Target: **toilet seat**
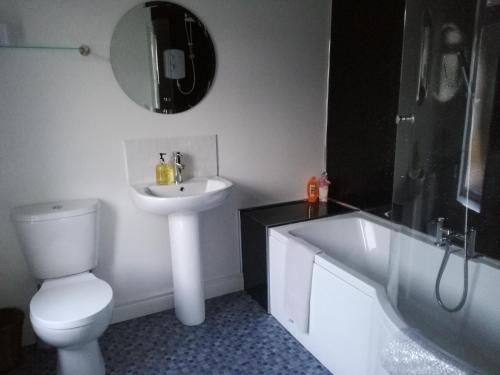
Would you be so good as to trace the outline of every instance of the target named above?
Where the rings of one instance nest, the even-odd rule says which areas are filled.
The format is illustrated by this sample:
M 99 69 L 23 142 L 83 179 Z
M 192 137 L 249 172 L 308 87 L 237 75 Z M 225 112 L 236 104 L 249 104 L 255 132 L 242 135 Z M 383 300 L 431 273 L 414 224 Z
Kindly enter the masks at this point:
M 91 273 L 86 272 L 84 273 L 61 278 L 48 280 L 43 283 L 41 288 L 32 299 L 30 305 L 30 314 L 31 320 L 34 325 L 38 324 L 51 329 L 68 329 L 86 326 L 99 319 L 102 314 L 105 314 L 108 306 L 111 308 L 113 297 L 113 292 L 110 286 L 104 281 L 99 279 Z

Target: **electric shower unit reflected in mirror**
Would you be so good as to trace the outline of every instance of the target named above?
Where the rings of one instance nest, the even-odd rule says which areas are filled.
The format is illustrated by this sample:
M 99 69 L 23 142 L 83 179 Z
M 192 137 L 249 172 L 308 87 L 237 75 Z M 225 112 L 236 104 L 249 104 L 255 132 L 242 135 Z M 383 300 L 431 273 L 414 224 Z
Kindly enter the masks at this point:
M 186 111 L 200 102 L 211 88 L 215 74 L 216 61 L 213 43 L 205 26 L 193 13 L 179 5 L 161 1 L 153 1 L 135 6 L 122 17 L 116 26 L 112 36 L 110 53 L 113 72 L 120 86 L 130 99 L 148 110 L 159 113 L 170 114 Z

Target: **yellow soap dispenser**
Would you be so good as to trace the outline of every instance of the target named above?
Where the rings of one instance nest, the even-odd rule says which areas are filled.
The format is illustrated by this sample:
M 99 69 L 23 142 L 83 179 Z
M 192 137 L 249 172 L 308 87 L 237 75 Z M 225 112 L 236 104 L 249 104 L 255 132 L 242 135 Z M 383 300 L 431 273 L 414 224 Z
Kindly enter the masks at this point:
M 158 165 L 156 167 L 156 181 L 157 185 L 165 185 L 169 184 L 169 167 L 165 162 L 164 157 L 167 153 L 159 153 L 160 157 L 160 161 Z
M 167 184 L 174 184 L 175 180 L 174 167 L 172 162 L 168 162 L 166 163 L 167 173 Z

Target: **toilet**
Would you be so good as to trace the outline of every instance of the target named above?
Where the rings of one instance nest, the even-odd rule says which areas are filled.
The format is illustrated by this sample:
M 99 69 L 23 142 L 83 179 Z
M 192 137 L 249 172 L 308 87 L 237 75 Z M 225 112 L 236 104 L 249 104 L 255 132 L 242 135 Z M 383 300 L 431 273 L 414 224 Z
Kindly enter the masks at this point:
M 41 340 L 57 349 L 58 357 L 57 372 L 62 375 L 96 375 L 105 374 L 105 365 L 97 340 L 110 324 L 113 305 L 113 291 L 109 284 L 95 276 L 91 271 L 97 264 L 99 199 L 82 199 L 15 207 L 11 212 L 11 219 L 14 223 L 17 235 L 32 275 L 41 282 L 41 286 L 30 302 L 30 318 L 34 331 Z

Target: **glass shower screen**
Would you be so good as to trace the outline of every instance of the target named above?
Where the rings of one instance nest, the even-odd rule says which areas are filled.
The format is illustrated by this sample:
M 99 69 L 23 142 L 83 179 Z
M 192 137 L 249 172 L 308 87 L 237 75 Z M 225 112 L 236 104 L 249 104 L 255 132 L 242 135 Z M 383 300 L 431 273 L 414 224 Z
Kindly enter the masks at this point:
M 394 177 L 392 219 L 400 225 L 401 231 L 394 235 L 391 242 L 390 276 L 387 289 L 391 302 L 399 311 L 412 332 L 427 340 L 451 357 L 488 373 L 500 373 L 499 341 L 485 322 L 472 321 L 474 311 L 471 307 L 480 298 L 475 295 L 479 271 L 475 257 L 477 249 L 477 225 L 483 197 L 483 182 L 487 168 L 490 123 L 495 114 L 495 93 L 500 86 L 496 84 L 500 43 L 500 25 L 484 25 L 486 19 L 491 23 L 491 17 L 483 17 L 488 5 L 469 0 L 408 0 L 406 10 Z M 485 306 L 485 321 L 491 312 Z

